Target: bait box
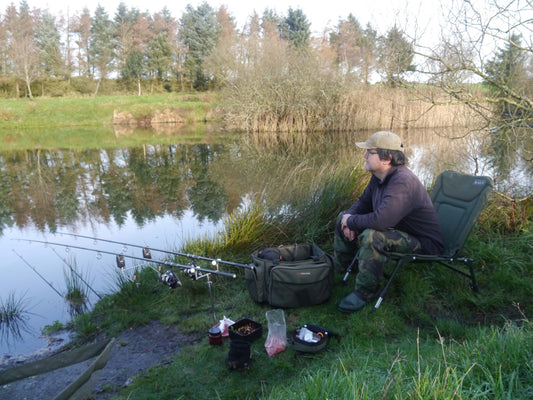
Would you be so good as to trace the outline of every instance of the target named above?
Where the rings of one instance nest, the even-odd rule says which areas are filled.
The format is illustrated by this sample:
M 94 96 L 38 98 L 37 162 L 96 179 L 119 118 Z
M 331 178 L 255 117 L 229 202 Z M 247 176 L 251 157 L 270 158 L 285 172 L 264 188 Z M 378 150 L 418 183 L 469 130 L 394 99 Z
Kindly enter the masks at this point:
M 261 324 L 250 319 L 246 318 L 240 320 L 229 326 L 229 336 L 231 340 L 243 340 L 251 342 L 261 337 L 263 328 Z

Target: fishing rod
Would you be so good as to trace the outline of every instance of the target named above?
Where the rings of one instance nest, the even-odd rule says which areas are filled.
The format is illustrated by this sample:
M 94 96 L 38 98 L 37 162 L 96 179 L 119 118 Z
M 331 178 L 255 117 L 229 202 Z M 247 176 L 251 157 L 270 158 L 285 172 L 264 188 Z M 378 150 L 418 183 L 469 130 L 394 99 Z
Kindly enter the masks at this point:
M 99 299 L 102 299 L 102 296 L 92 288 L 86 280 L 68 263 L 66 259 L 61 256 L 57 251 L 56 249 L 52 248 L 52 250 L 60 259 L 70 270 L 73 273 L 94 293 Z
M 155 251 L 182 257 L 188 258 L 192 260 L 199 260 L 208 261 L 215 265 L 219 263 L 222 264 L 244 268 L 251 269 L 256 269 L 252 264 L 245 264 L 227 261 L 200 256 L 197 255 L 171 251 L 167 250 L 152 248 L 144 246 L 111 240 L 71 233 L 65 232 L 58 232 L 57 234 L 72 236 L 73 237 L 94 240 L 95 242 L 100 241 L 109 243 L 118 244 L 124 246 L 138 248 L 142 248 L 143 252 L 143 257 L 149 259 L 151 258 L 151 251 Z
M 94 252 L 98 254 L 104 254 L 115 255 L 117 267 L 123 270 L 126 265 L 125 258 L 129 258 L 146 262 L 152 262 L 172 268 L 178 268 L 192 279 L 195 280 L 202 278 L 211 274 L 215 274 L 232 278 L 236 278 L 236 274 L 224 272 L 218 270 L 218 264 L 216 270 L 202 268 L 197 266 L 194 262 L 189 263 L 189 265 L 185 265 L 168 261 L 155 260 L 151 260 L 151 256 L 147 261 L 148 257 L 144 258 L 123 254 L 117 254 L 116 252 L 94 249 L 86 247 L 55 242 L 31 239 L 18 239 L 32 243 L 41 243 L 47 245 L 59 246 L 76 249 Z M 163 274 L 164 283 L 165 283 L 172 287 L 177 286 L 181 284 L 173 272 L 171 271 L 168 275 Z
M 62 298 L 65 296 L 61 293 L 48 281 L 37 271 L 35 267 L 34 267 L 19 254 L 16 250 L 12 249 L 13 252 L 30 268 L 45 282 L 48 286 Z

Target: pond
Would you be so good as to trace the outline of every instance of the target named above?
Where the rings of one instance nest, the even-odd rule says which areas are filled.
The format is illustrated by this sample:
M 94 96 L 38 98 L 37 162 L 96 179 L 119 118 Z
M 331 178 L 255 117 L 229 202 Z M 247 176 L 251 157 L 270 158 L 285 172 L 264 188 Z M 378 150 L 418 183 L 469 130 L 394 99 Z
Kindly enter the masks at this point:
M 108 240 L 159 249 L 179 251 L 185 240 L 206 235 L 213 235 L 223 227 L 223 218 L 256 193 L 284 190 L 289 197 L 291 189 L 278 184 L 287 173 L 310 174 L 327 160 L 347 160 L 356 164 L 362 162 L 362 151 L 354 146 L 354 142 L 365 140 L 372 132 L 342 135 L 317 135 L 298 144 L 276 146 L 256 143 L 241 135 L 217 136 L 216 140 L 197 143 L 162 145 L 146 145 L 130 148 L 69 150 L 37 150 L 0 152 L 1 181 L 0 186 L 0 249 L 3 259 L 0 271 L 0 299 L 4 305 L 12 298 L 22 299 L 26 311 L 21 329 L 13 330 L 3 327 L 0 333 L 0 357 L 26 355 L 49 345 L 49 339 L 41 337 L 41 329 L 56 322 L 67 323 L 74 311 L 63 298 L 68 286 L 66 279 L 72 266 L 88 285 L 89 307 L 97 302 L 100 296 L 114 291 L 121 272 L 112 253 L 141 257 L 139 248 L 104 242 Z M 398 131 L 405 143 L 411 167 L 428 188 L 437 174 L 447 169 L 490 176 L 495 180 L 497 190 L 518 196 L 529 192 L 532 186 L 531 164 L 510 155 L 485 156 L 486 142 L 480 138 L 448 139 L 457 136 L 454 132 Z M 502 158 L 514 161 L 505 163 L 505 170 L 495 160 Z M 62 242 L 67 247 L 47 245 L 43 242 Z M 76 237 L 71 234 L 103 239 L 98 241 Z M 126 261 L 128 267 L 136 266 L 135 259 Z

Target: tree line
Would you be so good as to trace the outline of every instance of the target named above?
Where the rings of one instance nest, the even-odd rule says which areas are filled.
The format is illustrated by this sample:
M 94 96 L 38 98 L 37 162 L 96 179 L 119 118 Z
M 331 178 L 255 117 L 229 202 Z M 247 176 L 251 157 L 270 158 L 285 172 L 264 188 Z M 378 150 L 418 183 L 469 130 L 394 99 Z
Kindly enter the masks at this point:
M 285 42 L 295 51 L 321 50 L 335 53 L 338 66 L 348 73 L 357 75 L 356 80 L 369 83 L 372 73 L 379 69 L 390 83 L 412 67 L 413 45 L 398 27 L 392 27 L 384 37 L 380 37 L 371 25 L 362 27 L 353 14 L 341 21 L 325 40 L 311 38 L 310 23 L 302 10 L 289 8 L 286 15 L 279 15 L 275 10 L 265 9 L 262 15 L 252 14 L 241 32 L 226 6 L 215 9 L 205 2 L 196 7 L 188 5 L 179 19 L 172 15 L 166 7 L 154 14 L 120 3 L 112 16 L 99 4 L 91 15 L 87 7 L 73 15 L 54 16 L 46 9 L 31 8 L 27 1 L 23 0 L 18 7 L 11 3 L 0 17 L 0 90 L 4 97 L 37 96 L 55 81 L 61 81 L 71 85 L 73 79 L 93 81 L 96 85 L 94 93 L 98 93 L 100 84 L 111 78 L 119 81 L 123 89 L 131 88 L 132 83 L 140 92 L 142 86 L 176 90 L 200 90 L 215 89 L 223 85 L 223 79 L 232 74 L 229 63 L 250 61 L 250 42 Z M 210 57 L 220 62 L 216 67 L 209 68 L 206 63 Z M 221 60 L 224 52 L 235 60 Z M 76 91 L 77 82 L 71 90 Z

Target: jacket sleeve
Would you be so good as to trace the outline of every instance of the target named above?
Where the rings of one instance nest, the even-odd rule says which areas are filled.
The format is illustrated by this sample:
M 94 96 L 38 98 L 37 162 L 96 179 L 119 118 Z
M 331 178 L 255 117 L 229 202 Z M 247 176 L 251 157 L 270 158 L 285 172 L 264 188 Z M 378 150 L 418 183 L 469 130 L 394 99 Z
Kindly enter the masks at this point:
M 352 205 L 349 209 L 344 212 L 346 214 L 364 214 L 368 213 L 372 211 L 372 202 L 370 185 L 369 183 L 359 198 L 357 202 Z

